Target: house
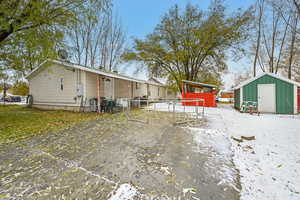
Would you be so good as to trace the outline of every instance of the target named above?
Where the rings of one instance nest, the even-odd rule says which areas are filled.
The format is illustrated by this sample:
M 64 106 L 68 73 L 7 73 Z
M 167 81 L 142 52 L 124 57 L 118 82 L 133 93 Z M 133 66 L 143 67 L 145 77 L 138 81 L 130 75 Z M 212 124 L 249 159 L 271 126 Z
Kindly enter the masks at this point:
M 182 104 L 188 106 L 200 106 L 211 107 L 215 107 L 217 106 L 216 101 L 216 90 L 217 86 L 214 85 L 197 82 L 185 80 L 183 80 L 182 83 L 182 97 L 183 101 Z M 203 100 L 203 102 L 199 102 L 195 100 L 199 99 Z M 188 99 L 194 100 L 196 101 L 190 101 L 189 103 Z
M 300 105 L 299 102 L 299 93 L 300 83 L 293 81 L 272 73 L 263 73 L 255 77 L 244 82 L 240 85 L 234 89 L 234 99 L 235 97 L 234 107 L 239 110 L 240 110 L 243 102 L 249 101 L 256 102 L 258 107 L 258 111 L 267 113 L 288 114 L 297 114 Z
M 132 99 L 145 96 L 148 98 L 165 98 L 165 85 L 152 83 L 116 73 L 97 70 L 85 67 L 64 61 L 48 59 L 35 69 L 26 77 L 29 82 L 29 93 L 33 98 L 33 106 L 42 109 L 60 109 L 78 111 L 82 108 L 88 111 L 92 103 L 91 101 L 97 99 L 98 107 L 102 98 L 110 99 L 114 100 L 126 98 Z
M 228 103 L 232 103 L 234 100 L 234 93 L 233 91 L 229 91 L 221 90 L 218 94 L 218 101 L 221 102 Z
M 157 78 L 152 77 L 147 81 L 145 82 L 146 88 L 147 86 L 146 92 L 147 90 L 147 95 L 149 99 L 155 99 L 166 98 L 166 92 L 167 88 L 163 86 L 165 85 L 156 79 Z

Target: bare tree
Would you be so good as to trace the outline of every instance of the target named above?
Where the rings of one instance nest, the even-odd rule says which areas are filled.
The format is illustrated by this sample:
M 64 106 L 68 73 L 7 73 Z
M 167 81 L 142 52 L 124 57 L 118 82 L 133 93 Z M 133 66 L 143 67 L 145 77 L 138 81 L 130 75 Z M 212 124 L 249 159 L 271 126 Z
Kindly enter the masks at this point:
M 70 45 L 70 48 L 73 53 L 73 59 L 79 64 L 90 67 L 95 65 L 97 52 L 99 43 L 99 41 L 103 35 L 106 30 L 107 18 L 106 16 L 108 12 L 109 8 L 104 9 L 101 7 L 94 6 L 94 3 L 90 3 L 86 12 L 82 13 L 82 15 L 78 17 L 77 23 L 71 26 L 67 31 L 68 34 L 67 41 Z
M 298 50 L 298 39 L 300 35 L 299 26 L 299 19 L 300 17 L 297 6 L 298 4 L 299 6 L 298 1 L 290 0 L 272 0 L 274 1 L 272 5 L 274 9 L 276 9 L 278 13 L 280 13 L 281 17 L 286 25 L 288 26 L 287 37 L 287 41 L 285 42 L 283 54 L 283 62 L 281 67 L 285 73 L 286 72 L 289 79 L 292 79 L 293 75 L 293 72 L 297 73 L 296 69 L 298 65 L 299 59 L 297 59 L 299 55 Z
M 300 15 L 300 1 L 298 0 L 292 0 L 292 2 L 296 8 L 298 12 L 298 15 Z
M 259 10 L 258 13 L 258 30 L 261 30 L 257 34 L 254 62 L 254 70 L 256 70 L 257 61 L 262 71 L 268 71 L 272 73 L 277 73 L 282 63 L 282 56 L 284 48 L 286 44 L 286 38 L 288 31 L 288 24 L 284 22 L 280 12 L 275 8 L 273 3 L 269 1 L 259 0 L 258 3 Z M 290 14 L 287 19 L 287 22 L 290 22 L 291 18 Z
M 125 47 L 125 39 L 126 37 L 124 32 L 120 21 L 117 16 L 115 18 L 112 14 L 108 16 L 108 22 L 106 30 L 106 33 L 104 33 L 104 36 L 100 42 L 100 56 L 99 58 L 100 62 L 100 66 L 105 68 L 107 71 L 117 70 L 121 55 L 123 54 Z
M 299 17 L 299 15 L 294 15 L 291 29 L 291 40 L 289 53 L 288 66 L 288 78 L 291 79 L 292 77 L 292 66 L 295 54 L 295 45 L 297 34 L 296 30 L 298 25 Z
M 258 0 L 257 3 L 257 16 L 258 14 L 257 21 L 258 25 L 257 32 L 257 37 L 255 50 L 255 54 L 253 68 L 253 75 L 255 78 L 256 74 L 256 67 L 259 55 L 260 44 L 261 42 L 261 37 L 262 21 L 264 9 L 265 0 Z
M 100 8 L 96 8 L 94 9 L 90 9 L 90 12 L 84 13 L 81 17 L 79 22 L 74 26 L 70 28 L 68 41 L 69 40 L 71 44 L 71 49 L 73 53 L 73 59 L 79 64 L 83 65 L 87 67 L 98 68 L 104 68 L 109 71 L 117 69 L 120 59 L 120 57 L 124 50 L 125 46 L 125 34 L 122 28 L 121 21 L 112 13 L 112 9 L 108 9 L 104 10 Z

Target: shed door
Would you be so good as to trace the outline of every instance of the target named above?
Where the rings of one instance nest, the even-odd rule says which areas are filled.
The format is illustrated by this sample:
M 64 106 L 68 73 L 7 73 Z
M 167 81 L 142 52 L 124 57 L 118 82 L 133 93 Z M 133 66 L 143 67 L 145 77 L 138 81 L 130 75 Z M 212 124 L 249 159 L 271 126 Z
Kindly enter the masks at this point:
M 276 113 L 276 89 L 275 84 L 258 84 L 258 111 L 261 112 Z

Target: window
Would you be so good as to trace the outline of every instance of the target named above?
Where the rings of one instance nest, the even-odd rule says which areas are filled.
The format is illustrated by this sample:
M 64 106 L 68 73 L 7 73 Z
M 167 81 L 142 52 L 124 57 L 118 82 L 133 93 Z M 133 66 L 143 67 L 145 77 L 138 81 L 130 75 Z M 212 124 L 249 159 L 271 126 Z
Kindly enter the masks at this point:
M 160 88 L 158 86 L 158 97 L 160 94 Z
M 62 92 L 63 90 L 63 78 L 61 78 L 60 81 L 60 88 Z
M 139 85 L 136 81 L 136 89 L 139 89 Z

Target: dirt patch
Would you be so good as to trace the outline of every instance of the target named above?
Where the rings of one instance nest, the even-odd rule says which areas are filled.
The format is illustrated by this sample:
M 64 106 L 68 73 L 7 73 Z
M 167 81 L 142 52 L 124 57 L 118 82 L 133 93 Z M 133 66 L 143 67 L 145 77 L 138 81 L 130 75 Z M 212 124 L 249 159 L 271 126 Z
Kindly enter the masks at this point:
M 205 164 L 209 157 L 209 153 L 199 153 L 194 150 L 196 144 L 188 129 L 178 126 L 174 126 L 174 119 L 171 113 L 161 112 L 136 111 L 131 114 L 133 118 L 147 121 L 147 123 L 133 122 L 127 121 L 124 114 L 111 115 L 101 119 L 78 125 L 68 130 L 37 136 L 25 141 L 9 145 L 0 145 L 0 199 L 104 199 L 108 199 L 120 184 L 129 183 L 137 188 L 144 197 L 150 197 L 160 199 L 166 198 L 197 199 L 239 199 L 239 193 L 229 185 L 220 185 L 217 177 L 209 171 L 205 170 Z M 204 119 L 192 124 L 199 126 L 204 126 Z

